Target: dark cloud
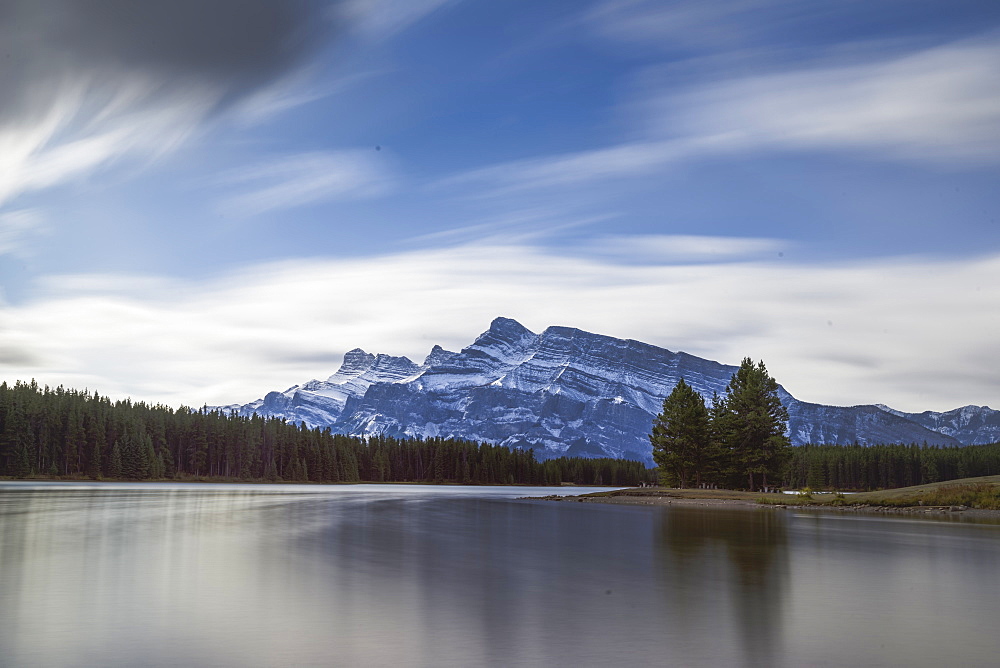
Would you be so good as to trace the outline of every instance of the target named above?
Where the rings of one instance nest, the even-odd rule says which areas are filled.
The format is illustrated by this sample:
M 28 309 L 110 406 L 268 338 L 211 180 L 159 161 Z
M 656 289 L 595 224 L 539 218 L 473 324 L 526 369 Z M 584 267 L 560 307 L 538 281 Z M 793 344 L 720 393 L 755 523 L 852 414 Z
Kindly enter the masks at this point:
M 166 93 L 181 86 L 212 86 L 224 106 L 293 69 L 336 28 L 329 18 L 331 1 L 309 0 L 0 0 L 0 112 L 6 116 L 44 103 L 44 85 L 65 85 L 67 78 L 84 77 L 113 85 L 116 78 L 137 77 Z
M 0 346 L 0 366 L 27 367 L 41 365 L 41 361 L 31 352 L 20 348 L 9 346 Z

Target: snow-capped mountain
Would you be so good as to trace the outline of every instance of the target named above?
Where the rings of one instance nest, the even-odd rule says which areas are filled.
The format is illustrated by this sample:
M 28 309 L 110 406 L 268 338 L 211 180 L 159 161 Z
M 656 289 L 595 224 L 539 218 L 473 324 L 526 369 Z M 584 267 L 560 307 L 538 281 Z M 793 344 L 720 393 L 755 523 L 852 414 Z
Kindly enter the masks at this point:
M 568 455 L 625 457 L 652 462 L 648 434 L 664 398 L 682 377 L 707 399 L 723 390 L 737 368 L 632 340 L 624 340 L 566 327 L 551 327 L 537 335 L 509 318 L 498 318 L 471 345 L 456 353 L 436 346 L 419 366 L 408 358 L 369 354 L 359 348 L 347 352 L 342 367 L 326 380 L 312 380 L 247 404 L 222 407 L 246 415 L 257 413 L 354 435 L 431 436 L 457 437 L 534 449 L 540 459 Z M 946 413 L 905 414 L 882 406 L 835 407 L 801 402 L 781 388 L 781 398 L 789 412 L 789 435 L 793 443 L 920 443 L 957 445 L 1000 440 L 1000 411 L 971 406 Z
M 964 445 L 973 445 L 1000 442 L 1000 411 L 984 406 L 970 405 L 944 412 L 927 411 L 920 413 L 906 413 L 895 410 L 883 405 L 878 405 L 878 408 L 909 420 L 937 432 L 953 437 Z

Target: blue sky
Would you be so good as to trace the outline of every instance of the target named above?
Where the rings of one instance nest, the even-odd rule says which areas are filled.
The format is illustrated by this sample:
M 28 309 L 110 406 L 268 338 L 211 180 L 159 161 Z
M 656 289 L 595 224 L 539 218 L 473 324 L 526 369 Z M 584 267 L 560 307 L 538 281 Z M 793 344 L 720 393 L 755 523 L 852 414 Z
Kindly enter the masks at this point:
M 435 342 L 454 349 L 467 344 L 499 314 L 539 331 L 555 323 L 647 342 L 725 362 L 762 357 L 779 381 L 802 400 L 841 404 L 880 402 L 905 410 L 945 410 L 970 403 L 1000 406 L 1000 383 L 990 363 L 1000 358 L 1000 4 L 988 2 L 779 2 L 766 0 L 537 2 L 410 0 L 172 2 L 0 0 L 0 85 L 0 377 L 74 386 L 175 405 L 242 402 L 336 370 L 343 352 L 354 347 L 422 359 Z

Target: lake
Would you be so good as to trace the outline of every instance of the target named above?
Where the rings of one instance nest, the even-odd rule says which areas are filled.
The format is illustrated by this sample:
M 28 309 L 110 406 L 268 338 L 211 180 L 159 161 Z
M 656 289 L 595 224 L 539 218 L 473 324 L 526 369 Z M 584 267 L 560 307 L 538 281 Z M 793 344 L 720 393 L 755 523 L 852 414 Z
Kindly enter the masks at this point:
M 1000 525 L 904 517 L 878 517 L 781 511 L 618 506 L 517 500 L 519 496 L 553 494 L 552 488 L 355 485 L 350 486 L 0 483 L 0 663 L 4 666 L 685 666 L 995 666 L 1000 656 Z

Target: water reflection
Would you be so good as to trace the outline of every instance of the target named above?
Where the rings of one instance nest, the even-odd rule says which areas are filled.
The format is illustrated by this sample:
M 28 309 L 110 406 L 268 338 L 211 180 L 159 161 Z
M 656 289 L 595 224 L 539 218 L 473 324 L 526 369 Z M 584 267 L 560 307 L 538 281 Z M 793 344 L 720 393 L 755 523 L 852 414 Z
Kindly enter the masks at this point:
M 784 651 L 782 633 L 783 604 L 789 587 L 788 546 L 785 516 L 772 510 L 734 510 L 678 508 L 662 515 L 660 526 L 660 576 L 669 581 L 677 595 L 670 599 L 675 605 L 673 616 L 692 633 L 698 632 L 689 625 L 712 623 L 689 614 L 694 609 L 711 610 L 716 614 L 731 613 L 739 638 L 741 663 L 750 666 L 774 666 L 783 664 Z
M 454 491 L 370 488 L 305 494 L 209 489 L 24 491 L 0 496 L 0 655 L 3 665 L 267 665 L 445 665 L 597 665 L 615 661 L 617 634 L 631 639 L 627 616 L 599 627 L 587 609 L 605 603 L 606 591 L 630 592 L 630 578 L 614 569 L 633 560 L 635 524 L 648 525 L 648 518 L 635 517 L 623 524 L 593 517 L 586 509 L 504 501 L 524 489 Z M 603 541 L 599 549 L 587 548 L 594 538 Z
M 995 527 L 780 513 L 517 501 L 511 497 L 548 490 L 398 486 L 310 488 L 177 486 L 27 488 L 0 486 L 0 664 L 14 666 L 610 666 L 946 665 L 991 665 L 1000 648 L 992 613 L 1000 596 L 1000 531 Z

